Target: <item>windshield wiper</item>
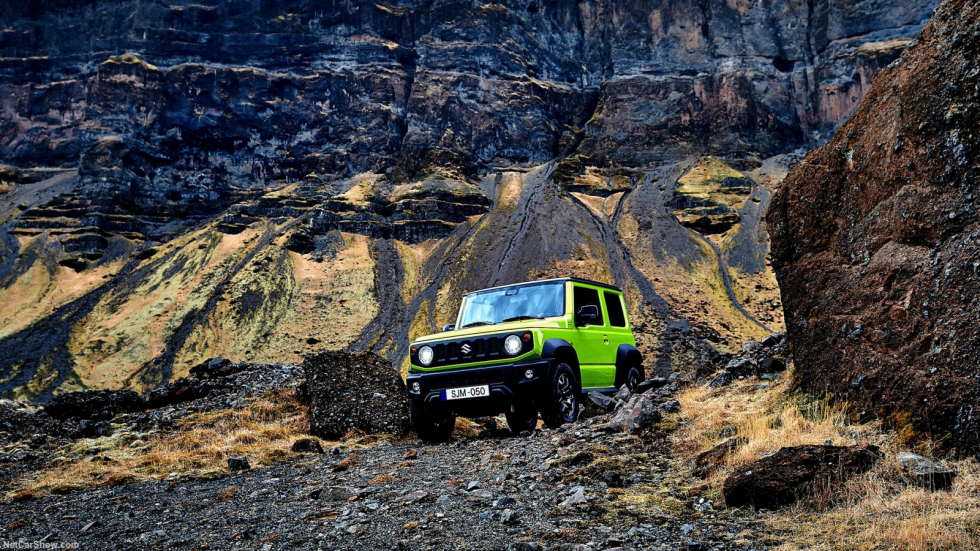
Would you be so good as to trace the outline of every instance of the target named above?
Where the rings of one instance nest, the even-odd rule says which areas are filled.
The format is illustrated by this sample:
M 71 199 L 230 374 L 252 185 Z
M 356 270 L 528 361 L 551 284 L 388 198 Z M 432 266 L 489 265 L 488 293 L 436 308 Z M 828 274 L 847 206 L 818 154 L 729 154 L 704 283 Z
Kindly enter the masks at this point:
M 463 329 L 473 327 L 489 325 L 494 325 L 495 323 L 496 322 L 488 321 L 476 321 L 465 325 L 460 328 Z
M 519 315 L 521 316 L 516 316 L 508 318 L 502 320 L 502 322 L 506 322 L 526 320 L 535 319 L 539 320 L 544 318 L 541 316 Z

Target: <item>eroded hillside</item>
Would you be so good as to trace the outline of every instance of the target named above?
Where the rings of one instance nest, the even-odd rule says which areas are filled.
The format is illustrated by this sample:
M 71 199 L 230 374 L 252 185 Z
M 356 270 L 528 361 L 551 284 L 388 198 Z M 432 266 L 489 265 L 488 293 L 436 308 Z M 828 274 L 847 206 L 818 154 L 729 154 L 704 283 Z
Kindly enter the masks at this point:
M 31 397 L 82 387 L 149 387 L 217 354 L 252 361 L 294 361 L 314 347 L 372 349 L 401 364 L 409 338 L 451 322 L 461 293 L 485 286 L 554 275 L 578 275 L 624 286 L 650 370 L 691 364 L 706 345 L 723 349 L 783 327 L 762 214 L 788 167 L 853 112 L 877 70 L 894 60 L 930 16 L 934 2 L 831 1 L 745 4 L 716 1 L 473 3 L 353 3 L 88 0 L 5 6 L 0 13 L 0 224 L 0 394 Z

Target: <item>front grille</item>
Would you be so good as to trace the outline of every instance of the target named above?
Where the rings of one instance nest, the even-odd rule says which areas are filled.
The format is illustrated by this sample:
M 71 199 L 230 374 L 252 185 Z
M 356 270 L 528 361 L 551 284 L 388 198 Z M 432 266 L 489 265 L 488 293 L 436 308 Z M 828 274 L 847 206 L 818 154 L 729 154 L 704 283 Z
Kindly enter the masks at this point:
M 488 336 L 456 341 L 448 341 L 430 345 L 434 352 L 434 359 L 430 367 L 444 366 L 490 360 L 501 360 L 507 357 L 501 349 L 501 342 L 504 337 L 499 335 Z M 533 341 L 525 341 L 523 354 L 532 349 Z M 417 358 L 413 353 L 412 361 L 414 365 L 418 365 Z
M 488 370 L 488 371 L 476 373 L 465 373 L 455 374 L 449 373 L 442 375 L 432 376 L 430 385 L 433 390 L 485 384 L 498 384 L 503 382 L 503 374 L 502 370 Z

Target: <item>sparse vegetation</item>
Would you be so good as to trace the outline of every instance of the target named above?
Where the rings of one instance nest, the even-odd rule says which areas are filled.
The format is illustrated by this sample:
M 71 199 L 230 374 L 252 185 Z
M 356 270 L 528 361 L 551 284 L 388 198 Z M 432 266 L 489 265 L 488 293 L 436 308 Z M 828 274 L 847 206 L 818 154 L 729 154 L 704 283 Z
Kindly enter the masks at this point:
M 711 390 L 704 387 L 694 387 L 678 396 L 686 422 L 676 435 L 675 448 L 688 459 L 726 439 L 733 425 L 746 442 L 726 459 L 724 465 L 707 479 L 716 495 L 726 475 L 737 465 L 753 461 L 781 447 L 805 444 L 822 444 L 829 440 L 838 445 L 869 443 L 879 446 L 885 456 L 871 471 L 850 480 L 841 486 L 822 489 L 809 499 L 763 517 L 768 527 L 781 533 L 782 549 L 851 550 L 855 549 L 924 551 L 938 549 L 973 549 L 980 545 L 980 469 L 974 459 L 951 462 L 960 475 L 950 492 L 933 492 L 914 486 L 898 465 L 897 454 L 906 450 L 899 435 L 883 430 L 879 422 L 852 424 L 847 405 L 795 392 L 789 374 L 762 391 L 754 388 L 761 383 L 756 379 L 740 381 L 725 389 Z M 929 445 L 924 443 L 916 451 L 929 454 Z
M 246 456 L 254 466 L 279 462 L 290 456 L 289 448 L 297 436 L 304 435 L 309 427 L 307 408 L 298 402 L 291 390 L 277 390 L 249 401 L 243 408 L 191 414 L 178 421 L 178 429 L 171 432 L 151 435 L 146 441 L 123 430 L 103 438 L 80 440 L 71 445 L 65 452 L 87 459 L 66 459 L 58 465 L 21 480 L 5 497 L 14 500 L 23 500 L 50 494 L 62 494 L 94 487 L 110 487 L 133 482 L 167 478 L 189 477 L 210 478 L 224 476 L 228 457 Z

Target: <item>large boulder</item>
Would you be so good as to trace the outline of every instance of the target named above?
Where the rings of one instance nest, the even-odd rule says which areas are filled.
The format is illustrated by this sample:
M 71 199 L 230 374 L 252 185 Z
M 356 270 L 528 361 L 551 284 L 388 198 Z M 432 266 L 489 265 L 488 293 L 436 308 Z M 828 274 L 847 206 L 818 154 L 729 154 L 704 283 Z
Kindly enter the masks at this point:
M 980 382 L 977 359 L 980 355 L 980 302 L 976 297 L 980 282 L 980 225 L 977 214 L 980 192 L 980 2 L 945 1 L 900 59 L 879 72 L 859 108 L 826 145 L 811 153 L 792 170 L 773 199 L 766 219 L 772 240 L 772 255 L 795 355 L 796 374 L 803 387 L 833 394 L 865 411 L 897 424 L 910 420 L 914 431 L 942 437 L 964 450 L 980 450 Z
M 869 470 L 880 457 L 878 447 L 871 445 L 846 447 L 821 445 L 803 445 L 782 448 L 772 455 L 741 466 L 724 481 L 723 490 L 726 504 L 731 507 L 751 506 L 772 509 L 795 502 L 799 496 L 812 490 L 814 485 L 839 482 L 854 474 Z
M 409 431 L 409 406 L 407 390 L 400 376 L 390 362 L 372 353 L 351 354 L 338 351 L 329 351 L 307 356 L 303 365 L 307 380 L 307 392 L 310 403 L 310 433 L 326 439 L 338 439 L 354 429 L 370 434 L 391 434 L 404 437 Z

